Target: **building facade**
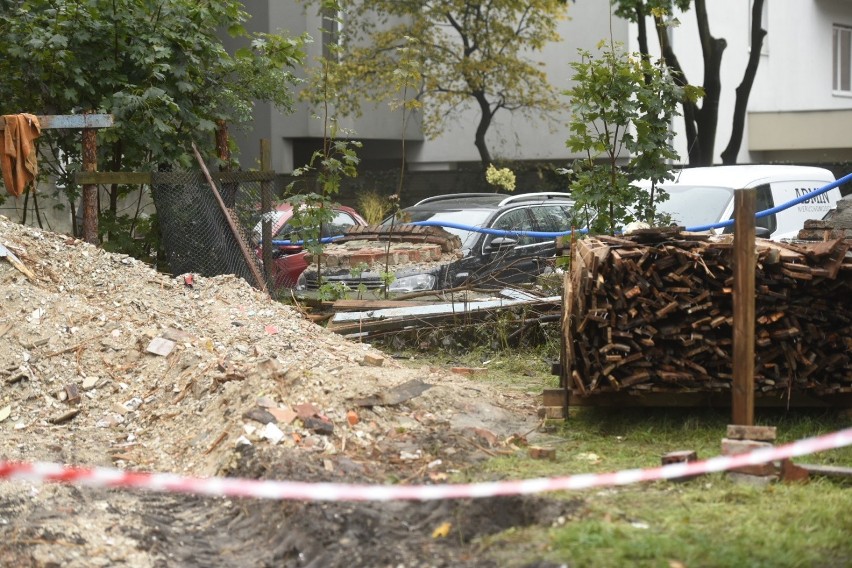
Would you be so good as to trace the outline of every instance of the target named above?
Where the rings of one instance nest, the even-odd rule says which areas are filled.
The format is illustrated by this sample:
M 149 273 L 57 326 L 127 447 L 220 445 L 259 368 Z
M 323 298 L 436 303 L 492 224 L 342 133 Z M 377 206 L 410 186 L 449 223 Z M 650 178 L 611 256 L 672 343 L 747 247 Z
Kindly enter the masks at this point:
M 745 132 L 738 163 L 778 162 L 835 163 L 848 161 L 852 147 L 852 21 L 852 2 L 841 0 L 766 0 L 762 20 L 767 31 L 756 77 L 749 100 Z M 538 55 L 552 84 L 561 92 L 571 87 L 569 62 L 576 59 L 578 47 L 592 51 L 600 40 L 611 38 L 638 52 L 637 27 L 611 15 L 610 3 L 603 0 L 578 0 L 568 4 L 568 19 L 559 23 L 562 41 L 549 45 Z M 266 104 L 257 105 L 253 130 L 238 135 L 243 167 L 255 167 L 259 138 L 271 139 L 274 170 L 285 173 L 305 163 L 322 138 L 322 124 L 304 103 L 293 114 L 284 116 Z M 727 41 L 721 68 L 722 89 L 714 157 L 717 164 L 730 136 L 736 88 L 741 81 L 750 51 L 751 2 L 740 0 L 714 0 L 707 5 L 711 34 Z M 494 160 L 550 162 L 563 166 L 575 158 L 566 148 L 568 111 L 554 122 L 530 120 L 503 110 L 497 114 L 487 137 Z M 478 113 L 472 106 L 455 116 L 452 127 L 436 138 L 426 140 L 415 121 L 409 122 L 405 135 L 405 159 L 409 171 L 451 171 L 480 160 L 473 142 Z M 376 167 L 401 163 L 401 117 L 380 104 L 357 119 L 341 120 L 365 146 L 359 154 L 364 163 Z M 282 29 L 293 35 L 306 32 L 317 38 L 322 24 L 314 8 L 293 0 L 244 0 L 245 7 L 252 16 L 249 29 L 273 33 Z M 680 25 L 669 30 L 671 42 L 690 82 L 700 85 L 704 67 L 693 10 L 677 15 Z M 676 118 L 672 126 L 682 163 L 687 161 L 682 118 Z M 322 41 L 309 44 L 309 60 L 321 54 Z M 650 50 L 660 52 L 650 19 Z

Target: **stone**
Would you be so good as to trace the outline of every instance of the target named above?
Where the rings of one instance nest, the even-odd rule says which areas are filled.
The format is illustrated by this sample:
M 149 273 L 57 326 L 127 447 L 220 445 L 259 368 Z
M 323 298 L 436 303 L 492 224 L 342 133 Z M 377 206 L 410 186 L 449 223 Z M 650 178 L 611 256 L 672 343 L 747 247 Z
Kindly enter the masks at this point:
M 333 423 L 326 419 L 316 416 L 306 418 L 302 419 L 305 428 L 317 433 L 325 435 L 332 435 L 334 428 Z
M 347 422 L 350 426 L 354 426 L 360 422 L 360 419 L 357 413 L 353 410 L 349 410 L 346 415 Z
M 84 391 L 88 391 L 94 389 L 97 385 L 101 377 L 93 376 L 89 376 L 84 379 L 81 386 Z
M 146 348 L 146 352 L 160 356 L 168 356 L 174 349 L 176 345 L 176 342 L 162 337 L 154 337 Z
M 79 389 L 77 385 L 73 383 L 69 383 L 64 386 L 64 390 L 60 393 L 65 395 L 64 401 L 68 404 L 79 404 L 81 400 L 80 395 Z
M 384 357 L 367 353 L 365 353 L 362 359 L 359 363 L 363 366 L 373 366 L 378 367 L 382 367 L 385 361 Z
M 273 444 L 278 444 L 284 438 L 284 434 L 278 426 L 272 422 L 269 422 L 259 433 L 260 437 L 269 441 Z
M 259 407 L 254 407 L 243 413 L 242 417 L 246 419 L 255 421 L 264 424 L 274 423 L 277 419 L 268 411 Z

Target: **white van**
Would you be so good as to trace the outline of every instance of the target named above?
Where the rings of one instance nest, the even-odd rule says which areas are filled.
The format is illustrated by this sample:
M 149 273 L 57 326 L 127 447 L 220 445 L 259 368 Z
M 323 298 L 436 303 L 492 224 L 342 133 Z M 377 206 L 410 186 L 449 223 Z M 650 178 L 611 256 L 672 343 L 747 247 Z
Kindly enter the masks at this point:
M 734 200 L 734 190 L 756 188 L 756 208 L 758 212 L 776 207 L 835 181 L 834 175 L 827 169 L 815 167 L 786 165 L 734 165 L 690 168 L 674 171 L 675 179 L 658 184 L 670 195 L 668 200 L 658 204 L 657 211 L 671 215 L 674 223 L 689 228 L 707 225 L 733 218 Z M 806 220 L 822 219 L 842 196 L 838 187 L 827 192 L 810 198 L 798 204 L 771 215 L 756 219 L 757 235 L 777 240 L 796 237 Z M 644 180 L 636 184 L 644 188 L 650 188 L 650 182 Z M 723 232 L 733 232 L 730 227 Z

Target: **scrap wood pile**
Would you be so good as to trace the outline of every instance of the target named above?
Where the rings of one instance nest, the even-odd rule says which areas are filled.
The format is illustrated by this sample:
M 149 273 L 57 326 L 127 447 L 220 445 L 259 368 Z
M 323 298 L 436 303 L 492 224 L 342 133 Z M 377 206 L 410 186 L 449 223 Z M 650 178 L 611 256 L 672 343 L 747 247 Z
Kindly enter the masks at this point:
M 733 244 L 731 239 L 661 230 L 649 230 L 623 238 L 601 236 L 575 242 L 571 274 L 566 277 L 563 327 L 566 364 L 562 383 L 577 395 L 589 395 L 602 392 L 714 392 L 730 390 L 732 381 L 733 285 Z M 802 391 L 817 395 L 852 392 L 852 253 L 847 253 L 851 242 L 840 239 L 825 242 L 788 245 L 757 239 L 755 385 L 757 393 L 785 395 Z

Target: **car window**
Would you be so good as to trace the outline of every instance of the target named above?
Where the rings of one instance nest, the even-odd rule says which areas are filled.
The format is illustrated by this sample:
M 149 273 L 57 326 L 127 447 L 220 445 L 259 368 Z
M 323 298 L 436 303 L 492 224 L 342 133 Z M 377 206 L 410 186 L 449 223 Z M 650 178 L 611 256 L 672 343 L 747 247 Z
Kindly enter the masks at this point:
M 510 231 L 534 231 L 536 230 L 532 222 L 532 219 L 527 208 L 517 208 L 501 214 L 492 223 L 491 228 Z M 518 246 L 533 244 L 537 240 L 532 237 L 528 236 L 515 236 L 518 240 Z M 489 241 L 494 238 L 492 236 Z
M 756 187 L 755 204 L 755 212 L 758 212 L 773 208 L 775 206 L 770 186 L 767 184 Z M 768 229 L 771 235 L 777 228 L 777 219 L 775 214 L 774 214 L 755 219 L 755 227 L 762 227 Z M 732 234 L 734 231 L 734 226 L 730 225 L 723 230 L 724 233 Z M 731 214 L 730 219 L 735 219 L 735 211 Z
M 668 195 L 668 199 L 657 203 L 657 209 L 659 213 L 670 215 L 672 224 L 688 227 L 700 226 L 717 222 L 722 220 L 725 210 L 733 197 L 733 189 L 728 187 L 671 185 L 663 187 Z
M 775 205 L 772 195 L 771 188 L 767 183 L 756 188 L 756 202 L 755 204 L 756 212 L 758 212 L 773 208 Z M 777 220 L 775 214 L 764 216 L 755 220 L 756 227 L 765 227 L 772 233 L 777 229 Z
M 530 210 L 538 230 L 545 232 L 565 232 L 571 230 L 571 218 L 570 209 L 558 204 L 534 206 Z
M 344 235 L 348 229 L 354 225 L 358 224 L 350 214 L 344 211 L 336 211 L 333 219 L 329 222 L 323 225 L 322 230 L 322 237 L 330 237 Z

